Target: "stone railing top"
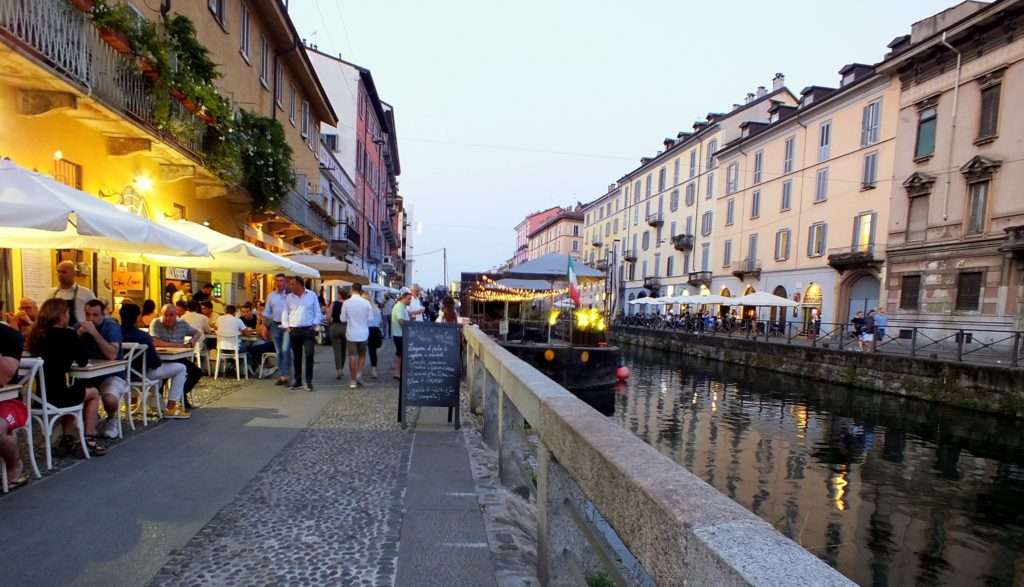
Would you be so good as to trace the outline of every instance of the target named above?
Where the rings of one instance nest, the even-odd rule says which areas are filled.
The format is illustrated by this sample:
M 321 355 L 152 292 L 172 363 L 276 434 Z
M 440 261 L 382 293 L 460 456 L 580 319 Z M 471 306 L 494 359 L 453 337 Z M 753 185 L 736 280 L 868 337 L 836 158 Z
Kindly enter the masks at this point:
M 851 581 L 765 522 L 629 432 L 609 420 L 525 362 L 517 358 L 476 327 L 464 329 L 469 352 L 478 356 L 501 390 L 536 431 L 551 454 L 563 466 L 659 585 L 755 585 L 762 586 L 853 585 Z

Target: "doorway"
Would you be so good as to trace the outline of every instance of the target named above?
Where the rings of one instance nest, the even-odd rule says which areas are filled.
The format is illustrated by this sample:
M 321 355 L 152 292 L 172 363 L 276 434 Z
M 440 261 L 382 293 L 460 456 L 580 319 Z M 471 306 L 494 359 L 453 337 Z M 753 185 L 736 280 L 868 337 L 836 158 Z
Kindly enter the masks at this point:
M 847 297 L 848 303 L 848 312 L 846 316 L 846 321 L 848 321 L 859 312 L 863 312 L 866 316 L 869 310 L 877 309 L 879 300 L 880 288 L 880 282 L 878 278 L 868 273 L 856 278 L 849 284 Z

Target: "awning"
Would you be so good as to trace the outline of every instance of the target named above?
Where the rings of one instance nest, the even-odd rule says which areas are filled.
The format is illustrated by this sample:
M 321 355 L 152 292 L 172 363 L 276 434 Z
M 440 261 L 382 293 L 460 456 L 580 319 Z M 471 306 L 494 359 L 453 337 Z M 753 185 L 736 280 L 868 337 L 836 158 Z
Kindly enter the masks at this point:
M 285 257 L 289 260 L 317 270 L 323 279 L 339 279 L 353 283 L 368 284 L 369 280 L 360 270 L 349 263 L 330 256 L 307 254 L 296 254 Z
M 206 243 L 210 252 L 210 257 L 192 257 L 146 254 L 140 256 L 142 261 L 163 266 L 219 271 L 265 273 L 282 273 L 304 277 L 316 278 L 321 276 L 316 270 L 237 238 L 226 235 L 202 225 L 183 220 L 165 222 L 165 227 L 175 232 Z
M 204 256 L 210 254 L 207 245 L 199 239 L 168 229 L 82 191 L 69 187 L 43 175 L 23 169 L 10 161 L 0 161 L 0 244 L 10 248 L 49 249 L 61 248 L 90 249 L 123 252 L 168 254 L 185 257 Z

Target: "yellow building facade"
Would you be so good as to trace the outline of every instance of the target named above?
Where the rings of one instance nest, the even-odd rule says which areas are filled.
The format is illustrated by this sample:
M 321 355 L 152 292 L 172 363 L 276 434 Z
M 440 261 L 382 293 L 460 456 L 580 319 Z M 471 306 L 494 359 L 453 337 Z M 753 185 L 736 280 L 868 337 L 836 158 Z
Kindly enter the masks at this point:
M 0 65 L 6 74 L 0 79 L 0 155 L 25 168 L 39 172 L 154 221 L 182 218 L 205 225 L 229 235 L 261 242 L 264 247 L 282 250 L 302 248 L 288 240 L 295 232 L 269 233 L 250 225 L 251 200 L 243 188 L 225 183 L 206 165 L 204 140 L 208 135 L 204 124 L 172 99 L 170 119 L 180 132 L 158 126 L 153 114 L 153 90 L 138 69 L 134 55 L 117 51 L 102 38 L 87 13 L 64 0 L 40 0 L 29 3 L 13 0 L 0 0 Z M 212 281 L 226 303 L 253 297 L 253 276 L 229 272 L 198 272 L 133 263 L 102 251 L 0 249 L 0 268 L 3 274 L 0 296 L 9 311 L 21 296 L 41 298 L 55 285 L 55 263 L 64 259 L 78 263 L 80 283 L 94 290 L 99 298 L 112 302 L 124 296 L 161 302 L 167 283 Z M 223 2 L 228 18 L 223 29 L 210 2 L 174 3 L 194 23 L 199 43 L 209 48 L 222 76 L 216 83 L 220 94 L 229 98 L 234 106 L 272 116 L 268 101 L 273 92 L 262 88 L 258 73 L 248 74 L 239 62 L 242 2 Z M 297 85 L 296 100 L 307 105 L 310 128 L 317 128 L 314 120 L 334 118 L 323 97 L 314 98 L 318 82 L 298 66 L 297 56 L 294 63 L 282 60 L 281 78 L 306 81 Z M 285 118 L 285 134 L 294 151 L 295 171 L 313 178 L 318 171 L 316 135 L 302 137 L 301 124 L 292 128 Z M 276 31 L 274 50 L 284 53 L 284 36 L 299 40 L 290 23 L 261 11 L 277 3 L 259 3 L 262 9 L 249 15 L 252 38 L 259 39 L 265 31 Z M 137 17 L 158 20 L 159 13 L 140 4 Z
M 582 236 L 583 214 L 577 211 L 565 210 L 546 221 L 528 236 L 529 260 L 533 260 L 554 253 L 571 256 L 579 260 L 582 256 Z
M 735 297 L 756 291 L 765 291 L 797 301 L 802 307 L 770 316 L 775 321 L 808 323 L 816 315 L 824 323 L 846 324 L 856 312 L 877 309 L 881 304 L 890 186 L 893 173 L 893 148 L 897 123 L 899 87 L 867 65 L 851 64 L 841 69 L 838 88 L 814 86 L 804 89 L 797 107 L 778 104 L 772 108 L 767 123 L 743 123 L 740 136 L 717 152 L 723 182 L 716 189 L 713 213 L 714 240 L 712 293 Z

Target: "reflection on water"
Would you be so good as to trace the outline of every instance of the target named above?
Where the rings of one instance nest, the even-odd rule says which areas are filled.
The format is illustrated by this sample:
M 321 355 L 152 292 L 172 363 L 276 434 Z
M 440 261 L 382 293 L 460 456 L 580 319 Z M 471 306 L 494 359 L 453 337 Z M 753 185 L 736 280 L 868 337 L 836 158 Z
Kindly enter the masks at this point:
M 1024 585 L 1024 427 L 1012 420 L 742 368 L 657 352 L 625 348 L 625 359 L 633 374 L 628 385 L 594 394 L 608 415 L 607 398 L 615 398 L 612 418 L 862 585 Z

